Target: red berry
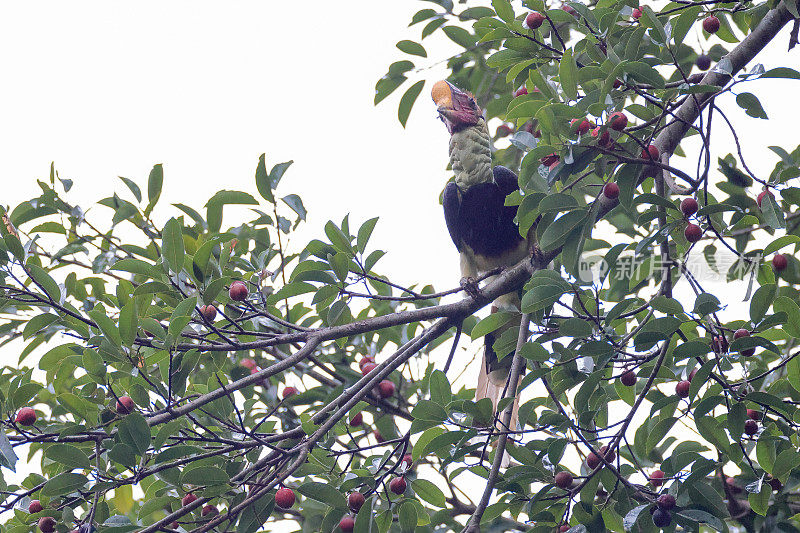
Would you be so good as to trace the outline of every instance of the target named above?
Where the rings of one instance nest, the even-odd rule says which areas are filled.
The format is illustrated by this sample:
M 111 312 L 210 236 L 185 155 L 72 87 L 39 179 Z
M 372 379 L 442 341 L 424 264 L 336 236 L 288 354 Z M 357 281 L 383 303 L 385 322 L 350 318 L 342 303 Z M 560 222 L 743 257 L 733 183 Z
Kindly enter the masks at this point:
M 348 495 L 348 507 L 354 512 L 358 512 L 365 502 L 365 497 L 362 493 L 358 491 L 354 491 Z
M 536 29 L 540 27 L 545 19 L 545 18 L 541 13 L 535 12 L 531 12 L 526 16 L 525 21 L 525 25 L 530 29 Z
M 173 529 L 173 530 L 178 528 L 179 526 L 179 525 L 178 521 L 174 521 L 170 524 L 170 528 Z M 73 530 L 73 532 L 71 533 L 80 533 L 79 530 Z
M 744 434 L 751 436 L 757 433 L 759 428 L 759 424 L 755 420 L 749 419 L 744 422 Z
M 619 196 L 620 190 L 618 185 L 614 182 L 607 182 L 603 188 L 603 192 L 604 196 L 610 200 L 616 200 Z
M 696 65 L 700 70 L 705 71 L 709 69 L 711 65 L 711 57 L 705 54 L 702 54 L 697 57 L 696 61 Z
M 766 190 L 760 193 L 757 197 L 757 203 L 760 209 L 762 207 L 762 203 L 763 199 L 767 196 L 774 198 L 774 196 L 770 191 Z
M 635 385 L 637 380 L 637 374 L 631 370 L 627 370 L 627 371 L 623 373 L 620 377 L 620 382 L 625 386 L 630 387 Z
M 343 533 L 350 533 L 354 530 L 355 522 L 354 518 L 351 516 L 345 516 L 340 520 L 339 527 Z
M 604 455 L 605 459 L 609 462 L 613 461 L 616 459 L 616 455 L 614 450 L 609 450 L 608 446 L 602 446 L 599 451 Z
M 563 471 L 559 471 L 555 476 L 554 480 L 556 486 L 560 488 L 565 490 L 571 487 L 573 480 L 573 476 L 569 472 Z
M 363 367 L 365 364 L 370 363 L 375 363 L 375 361 L 374 357 L 370 356 L 363 356 L 359 361 L 359 368 Z
M 571 126 L 579 122 L 579 123 L 576 130 L 578 134 L 583 135 L 590 131 L 594 125 L 586 119 L 583 119 L 580 123 L 577 119 L 571 120 Z
M 406 454 L 402 457 L 401 463 L 406 463 L 406 467 L 407 469 L 411 469 L 413 465 L 413 459 L 411 454 Z
M 783 486 L 780 480 L 776 478 L 772 478 L 768 480 L 769 484 L 774 491 L 779 491 L 781 490 Z
M 30 407 L 22 407 L 17 413 L 15 420 L 15 422 L 23 426 L 29 426 L 33 425 L 36 421 L 37 417 L 36 413 L 34 409 Z
M 617 79 L 614 79 L 616 80 L 613 83 L 613 88 L 616 89 L 620 88 L 622 85 L 622 84 L 621 80 Z
M 560 156 L 554 153 L 546 156 L 540 159 L 540 161 L 543 165 L 550 166 L 557 164 L 560 160 Z
M 198 499 L 193 493 L 188 493 L 182 498 L 181 502 L 182 506 L 186 506 L 189 505 Z
M 665 528 L 671 524 L 671 516 L 669 512 L 659 508 L 653 512 L 652 518 L 654 525 L 661 528 Z
M 577 11 L 572 7 L 568 5 L 564 4 L 559 8 L 566 12 L 574 16 L 578 15 Z
M 710 34 L 714 34 L 719 30 L 720 26 L 720 22 L 718 18 L 714 15 L 710 15 L 703 20 L 702 25 L 704 31 Z
M 217 314 L 217 310 L 215 306 L 211 305 L 204 305 L 199 308 L 202 315 L 208 322 L 213 322 L 215 319 Z
M 363 423 L 363 416 L 361 412 L 359 412 L 350 419 L 349 424 L 350 426 L 355 427 L 361 426 Z
M 290 508 L 294 505 L 295 501 L 295 495 L 292 489 L 284 487 L 277 490 L 275 497 L 275 503 L 279 508 L 286 509 Z
M 726 483 L 731 491 L 731 492 L 736 493 L 740 493 L 742 489 L 736 483 L 736 482 L 735 478 L 731 477 L 727 477 L 726 479 Z
M 655 145 L 651 144 L 648 147 L 642 150 L 641 155 L 642 159 L 646 159 L 659 160 L 660 153 L 658 149 Z
M 392 381 L 388 380 L 382 380 L 378 385 L 378 391 L 380 396 L 385 399 L 390 397 L 395 394 L 395 385 Z
M 780 272 L 786 269 L 788 265 L 788 260 L 786 256 L 782 254 L 777 254 L 773 257 L 772 262 L 773 268 L 775 272 Z
M 213 505 L 208 504 L 203 507 L 201 512 L 201 516 L 206 517 L 211 517 L 215 516 L 220 513 L 219 512 L 217 508 Z
M 663 479 L 665 475 L 663 471 L 659 470 L 655 470 L 650 474 L 649 478 L 650 484 L 654 487 L 660 487 L 663 483 Z
M 757 421 L 761 420 L 763 416 L 763 414 L 759 411 L 751 409 L 747 409 L 747 417 L 752 420 Z
M 696 243 L 701 239 L 703 234 L 702 230 L 699 226 L 695 224 L 689 223 L 685 229 L 684 233 L 685 239 L 691 243 Z
M 43 507 L 40 501 L 38 500 L 32 500 L 29 504 L 28 511 L 30 514 L 34 514 L 42 511 Z
M 616 131 L 622 131 L 627 126 L 628 122 L 628 118 L 624 113 L 620 112 L 615 112 L 610 115 L 609 120 L 609 126 Z
M 55 531 L 56 521 L 53 517 L 46 516 L 39 519 L 38 524 L 39 528 L 42 533 L 52 533 Z
M 562 533 L 569 531 L 570 527 L 568 524 L 564 524 L 559 527 L 559 532 Z
M 286 399 L 298 393 L 297 388 L 290 386 L 283 388 L 282 397 L 284 399 Z
M 634 8 L 631 15 L 634 20 L 638 20 L 642 15 L 642 12 L 640 8 Z
M 235 281 L 230 284 L 229 290 L 229 296 L 231 300 L 238 301 L 242 301 L 246 300 L 249 292 L 247 286 L 244 282 L 240 281 Z
M 528 93 L 526 86 L 523 85 L 523 86 L 517 89 L 513 94 L 515 98 L 520 96 L 527 95 Z
M 712 348 L 715 353 L 720 354 L 726 353 L 728 350 L 728 343 L 727 339 L 723 336 L 715 336 L 712 340 Z
M 675 507 L 676 503 L 675 497 L 670 494 L 663 494 L 657 498 L 656 502 L 659 508 L 668 511 Z
M 735 331 L 733 336 L 734 340 L 741 338 L 750 336 L 750 331 L 746 329 L 742 328 L 740 328 Z
M 591 470 L 595 470 L 601 463 L 601 460 L 599 456 L 593 452 L 591 452 L 587 455 L 586 462 L 587 467 Z
M 405 492 L 407 487 L 407 483 L 404 477 L 401 476 L 393 478 L 390 482 L 389 487 L 391 491 L 395 494 L 400 495 Z
M 505 124 L 501 124 L 497 129 L 495 134 L 499 137 L 505 137 L 513 133 L 513 128 Z
M 371 362 L 363 365 L 361 368 L 362 375 L 366 376 L 368 374 L 377 367 L 377 364 Z
M 248 369 L 253 373 L 257 372 L 258 370 L 257 364 L 253 359 L 249 358 L 246 358 L 242 360 L 240 364 L 244 367 Z
M 676 386 L 676 394 L 681 398 L 687 398 L 689 395 L 690 381 L 685 380 L 679 382 Z
M 692 370 L 688 376 L 688 380 L 691 384 L 691 382 L 698 371 L 696 368 Z
M 116 404 L 116 410 L 119 414 L 126 415 L 130 413 L 134 410 L 134 403 L 132 399 L 128 396 L 120 396 Z
M 685 217 L 689 217 L 697 213 L 699 209 L 699 205 L 696 199 L 690 197 L 682 200 L 680 204 L 680 208 Z
M 385 440 L 381 433 L 377 429 L 373 431 L 373 435 L 378 443 L 380 444 L 385 442 Z

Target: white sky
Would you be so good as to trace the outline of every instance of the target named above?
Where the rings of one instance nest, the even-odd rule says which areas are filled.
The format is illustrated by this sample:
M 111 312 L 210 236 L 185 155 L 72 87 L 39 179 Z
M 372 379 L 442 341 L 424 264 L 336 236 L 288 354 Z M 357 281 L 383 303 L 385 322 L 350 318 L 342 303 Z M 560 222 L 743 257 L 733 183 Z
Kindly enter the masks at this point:
M 268 164 L 294 159 L 279 193 L 300 193 L 310 214 L 304 236 L 320 236 L 328 218 L 338 222 L 348 211 L 356 222 L 381 216 L 372 244 L 390 252 L 378 268 L 399 283 L 432 283 L 441 290 L 458 284 L 458 259 L 444 225 L 438 196 L 447 178 L 447 133 L 436 117 L 429 96 L 430 83 L 446 75 L 441 64 L 418 74 L 428 80 L 405 130 L 396 119 L 397 102 L 404 88 L 376 108 L 372 105 L 375 83 L 390 63 L 405 56 L 393 45 L 403 38 L 418 40 L 422 25 L 406 28 L 413 12 L 433 5 L 411 0 L 389 2 L 359 1 L 335 3 L 229 1 L 113 2 L 4 2 L 0 7 L 0 69 L 4 81 L 0 86 L 0 204 L 13 206 L 38 194 L 35 178 L 46 178 L 52 160 L 63 178 L 74 179 L 71 201 L 86 204 L 117 192 L 130 198 L 118 175 L 135 179 L 146 192 L 146 178 L 154 163 L 164 163 L 165 184 L 156 218 L 163 221 L 177 213 L 166 205 L 178 201 L 199 209 L 218 189 L 244 190 L 257 196 L 253 176 L 259 154 L 266 152 Z M 730 97 L 720 99 L 739 130 L 749 165 L 764 176 L 777 159 L 765 146 L 776 144 L 790 150 L 798 144 L 796 96 L 800 81 L 760 81 L 746 88 L 759 94 L 770 122 L 745 117 Z M 424 41 L 430 58 L 410 58 L 419 66 L 431 66 L 457 49 L 440 32 Z M 786 58 L 787 30 L 759 60 L 769 67 L 797 64 L 798 51 Z M 721 123 L 716 127 L 714 149 L 723 155 L 736 149 Z

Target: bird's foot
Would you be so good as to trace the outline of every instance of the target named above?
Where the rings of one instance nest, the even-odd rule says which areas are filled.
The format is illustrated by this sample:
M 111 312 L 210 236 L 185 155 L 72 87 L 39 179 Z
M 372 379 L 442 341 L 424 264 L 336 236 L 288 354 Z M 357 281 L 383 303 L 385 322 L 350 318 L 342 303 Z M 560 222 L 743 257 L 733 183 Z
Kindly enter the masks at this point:
M 460 284 L 463 290 L 470 296 L 474 299 L 481 299 L 485 298 L 485 297 L 482 291 L 479 287 L 479 283 L 474 278 L 470 277 L 466 277 L 460 279 Z

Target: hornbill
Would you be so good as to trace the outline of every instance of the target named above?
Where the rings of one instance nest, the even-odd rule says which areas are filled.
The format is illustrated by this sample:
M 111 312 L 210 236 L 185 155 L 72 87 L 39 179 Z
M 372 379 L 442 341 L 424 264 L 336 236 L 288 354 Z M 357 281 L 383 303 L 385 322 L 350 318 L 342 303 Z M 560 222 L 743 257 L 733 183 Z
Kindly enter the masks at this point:
M 512 171 L 502 166 L 492 167 L 490 134 L 481 110 L 473 96 L 460 90 L 446 81 L 439 81 L 433 86 L 432 95 L 440 117 L 450 133 L 449 156 L 455 180 L 447 184 L 443 193 L 444 216 L 449 233 L 460 255 L 462 285 L 473 296 L 480 294 L 475 278 L 480 274 L 501 267 L 512 266 L 530 254 L 530 236 L 523 239 L 514 220 L 518 207 L 505 205 L 505 199 L 510 193 L 519 190 L 518 178 Z M 509 355 L 499 360 L 492 346 L 500 330 L 485 337 L 485 347 L 474 400 L 490 398 L 495 410 L 505 388 L 513 358 Z M 505 310 L 520 312 L 520 295 L 515 291 L 498 298 L 493 302 L 492 311 Z M 510 430 L 517 430 L 518 395 L 514 405 Z

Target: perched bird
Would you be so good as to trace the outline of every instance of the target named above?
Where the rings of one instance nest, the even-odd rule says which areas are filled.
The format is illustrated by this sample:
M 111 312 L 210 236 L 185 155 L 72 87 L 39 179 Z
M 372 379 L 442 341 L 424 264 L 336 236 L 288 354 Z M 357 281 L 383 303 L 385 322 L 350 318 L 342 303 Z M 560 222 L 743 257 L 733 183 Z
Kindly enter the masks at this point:
M 433 86 L 432 95 L 440 117 L 450 133 L 449 154 L 455 180 L 446 185 L 443 195 L 445 221 L 450 235 L 460 255 L 461 283 L 470 294 L 477 296 L 480 292 L 475 281 L 479 274 L 501 267 L 513 266 L 530 254 L 529 239 L 521 237 L 518 226 L 514 221 L 518 207 L 505 205 L 505 199 L 510 193 L 519 190 L 518 177 L 510 170 L 501 166 L 492 167 L 490 136 L 485 119 L 474 97 L 446 81 L 439 81 Z M 501 331 L 486 336 L 484 353 L 474 400 L 490 398 L 496 410 L 509 376 L 512 357 L 508 355 L 499 361 L 493 347 L 495 340 Z M 492 313 L 499 310 L 520 312 L 520 295 L 516 291 L 500 297 L 493 302 Z M 518 399 L 517 395 L 512 416 L 511 429 L 516 430 Z M 505 328 L 515 325 L 509 322 Z

